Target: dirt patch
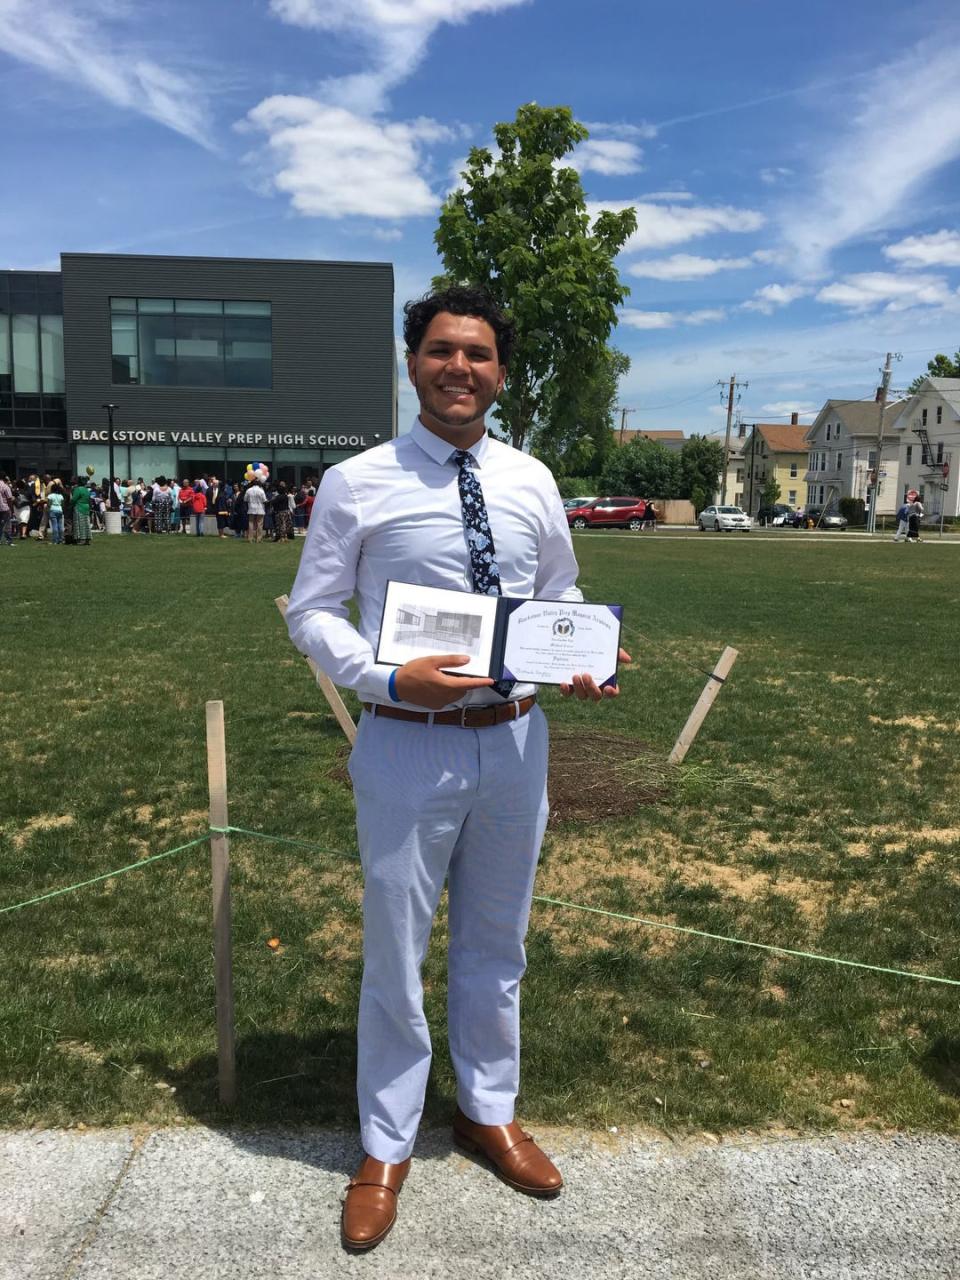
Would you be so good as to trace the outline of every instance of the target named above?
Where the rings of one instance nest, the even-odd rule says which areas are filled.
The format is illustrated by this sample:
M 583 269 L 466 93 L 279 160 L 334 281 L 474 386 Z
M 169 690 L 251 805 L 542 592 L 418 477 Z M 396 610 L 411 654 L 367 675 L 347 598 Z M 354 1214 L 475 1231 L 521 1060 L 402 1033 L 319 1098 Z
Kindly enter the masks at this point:
M 305 866 L 297 866 L 290 870 L 285 879 L 285 895 L 306 909 L 316 909 L 324 906 L 331 892 L 340 894 L 359 905 L 361 894 L 360 879 L 356 863 L 329 870 L 318 870 Z
M 87 1043 L 73 1040 L 57 1041 L 56 1046 L 59 1052 L 65 1056 L 80 1060 L 89 1065 L 103 1066 L 106 1061 L 106 1055 L 99 1051 L 94 1046 Z
M 871 723 L 887 727 L 911 728 L 920 731 L 956 732 L 960 727 L 960 721 L 948 722 L 939 720 L 931 713 L 921 715 L 905 715 L 894 718 L 884 718 L 872 715 L 867 718 Z
M 48 956 L 40 958 L 36 962 L 39 968 L 51 972 L 79 972 L 95 974 L 103 972 L 107 965 L 105 956 L 79 953 L 56 956 Z
M 641 806 L 658 803 L 669 795 L 675 771 L 646 741 L 590 730 L 554 730 L 551 734 L 551 745 L 548 786 L 551 810 L 550 824 L 581 819 L 593 820 L 631 815 Z
M 38 831 L 48 831 L 71 827 L 75 825 L 75 819 L 73 815 L 39 815 L 27 821 L 20 830 L 13 835 L 12 842 L 16 849 L 22 849 L 34 833 Z
M 342 964 L 348 964 L 357 961 L 362 955 L 362 934 L 359 922 L 345 919 L 332 913 L 324 922 L 322 927 L 306 936 L 304 945 L 317 951 L 324 961 Z
M 287 718 L 309 719 L 321 717 L 324 713 L 316 711 L 308 711 L 296 710 L 287 712 Z

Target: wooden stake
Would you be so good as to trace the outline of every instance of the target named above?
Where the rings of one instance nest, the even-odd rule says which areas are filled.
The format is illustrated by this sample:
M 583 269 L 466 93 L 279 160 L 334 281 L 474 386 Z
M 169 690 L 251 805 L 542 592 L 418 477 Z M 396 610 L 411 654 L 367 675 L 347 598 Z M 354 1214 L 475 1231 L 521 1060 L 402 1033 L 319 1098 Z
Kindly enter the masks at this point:
M 222 1105 L 232 1106 L 236 1099 L 235 1034 L 232 961 L 229 835 L 225 831 L 211 836 L 212 885 L 215 962 L 215 993 L 217 1026 L 219 1095 Z M 207 701 L 206 706 L 206 730 L 210 827 L 228 827 L 224 710 L 222 701 Z
M 333 681 L 321 670 L 313 659 L 308 657 L 307 663 L 347 739 L 352 746 L 356 737 L 356 727 Z M 275 603 L 282 616 L 286 618 L 288 596 L 284 594 L 274 599 Z
M 669 757 L 669 763 L 678 764 L 683 761 L 701 726 L 739 654 L 735 648 L 728 646 L 724 650 L 676 742 Z

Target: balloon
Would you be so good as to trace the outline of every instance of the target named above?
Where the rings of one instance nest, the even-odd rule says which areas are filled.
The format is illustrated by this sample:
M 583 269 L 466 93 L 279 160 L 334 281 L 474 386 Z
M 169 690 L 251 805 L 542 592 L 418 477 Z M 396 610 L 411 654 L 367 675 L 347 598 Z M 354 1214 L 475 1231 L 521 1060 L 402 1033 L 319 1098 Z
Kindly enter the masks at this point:
M 91 465 L 88 464 L 85 469 L 87 475 L 92 477 L 95 473 L 95 468 Z
M 269 469 L 267 465 L 262 462 L 255 461 L 247 466 L 245 478 L 248 482 L 257 481 L 263 484 L 269 479 Z

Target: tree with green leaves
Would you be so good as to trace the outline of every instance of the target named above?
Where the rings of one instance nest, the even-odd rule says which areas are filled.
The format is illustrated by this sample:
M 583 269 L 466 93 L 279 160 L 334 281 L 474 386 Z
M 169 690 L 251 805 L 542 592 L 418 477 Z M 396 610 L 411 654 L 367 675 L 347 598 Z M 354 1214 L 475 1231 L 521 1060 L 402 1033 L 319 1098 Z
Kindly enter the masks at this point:
M 679 453 L 671 450 L 660 442 L 641 437 L 636 437 L 627 444 L 612 450 L 602 476 L 602 488 L 605 493 L 613 495 L 631 495 L 644 498 L 669 499 L 681 496 L 682 480 L 681 458 Z
M 723 446 L 718 442 L 699 435 L 694 435 L 685 440 L 680 453 L 682 485 L 681 497 L 689 498 L 697 508 L 696 493 L 705 497 L 697 509 L 702 508 L 712 496 L 719 492 L 723 461 Z
M 772 473 L 766 481 L 761 492 L 761 497 L 762 505 L 768 506 L 772 506 L 778 502 L 781 496 L 781 488 L 775 477 Z
M 960 349 L 952 359 L 945 354 L 939 353 L 927 363 L 927 374 L 917 376 L 907 389 L 909 395 L 917 394 L 925 376 L 948 378 L 960 378 Z
M 612 432 L 619 383 L 630 367 L 629 357 L 614 348 L 605 347 L 593 372 L 573 396 L 560 396 L 554 383 L 548 388 L 540 418 L 532 437 L 532 452 L 549 466 L 555 475 L 601 476 L 608 455 L 616 446 Z
M 562 161 L 590 135 L 566 107 L 541 107 L 532 102 L 519 108 L 515 121 L 494 126 L 498 155 L 485 148 L 472 148 L 462 175 L 463 184 L 449 196 L 442 209 L 435 239 L 446 272 L 434 285 L 457 283 L 483 285 L 511 314 L 518 330 L 508 381 L 496 411 L 514 446 L 520 449 L 547 409 L 576 404 L 608 355 L 607 343 L 618 309 L 630 291 L 620 280 L 614 260 L 636 227 L 636 211 L 601 212 L 591 224 L 579 172 Z

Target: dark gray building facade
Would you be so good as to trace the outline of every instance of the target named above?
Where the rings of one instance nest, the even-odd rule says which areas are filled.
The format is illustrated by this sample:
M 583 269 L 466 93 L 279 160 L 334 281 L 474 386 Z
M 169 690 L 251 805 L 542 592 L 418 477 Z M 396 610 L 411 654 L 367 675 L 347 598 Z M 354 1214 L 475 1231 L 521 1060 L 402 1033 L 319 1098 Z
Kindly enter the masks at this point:
M 41 431 L 48 414 L 58 433 L 35 459 L 24 454 L 19 384 L 35 385 L 42 402 L 54 395 L 55 376 L 46 374 L 50 343 L 44 310 L 8 312 L 9 349 L 16 335 L 21 353 L 29 347 L 27 314 L 35 314 L 38 357 L 35 378 L 13 351 L 10 432 L 0 438 L 0 470 L 60 470 L 48 465 L 57 448 L 68 451 L 71 471 L 108 474 L 112 419 L 113 473 L 122 478 L 211 474 L 237 480 L 250 462 L 266 462 L 275 478 L 295 483 L 396 433 L 396 359 L 393 331 L 393 273 L 391 264 L 83 254 L 61 256 L 61 273 L 43 273 L 62 283 L 61 417 L 38 405 Z M 10 282 L 7 296 L 25 300 L 26 291 Z M 0 311 L 0 346 L 5 335 Z M 44 299 L 54 297 L 48 282 Z
M 0 472 L 13 476 L 46 471 L 64 473 L 72 466 L 72 455 L 67 436 L 63 347 L 63 311 L 60 272 L 1 271 L 0 276 Z

